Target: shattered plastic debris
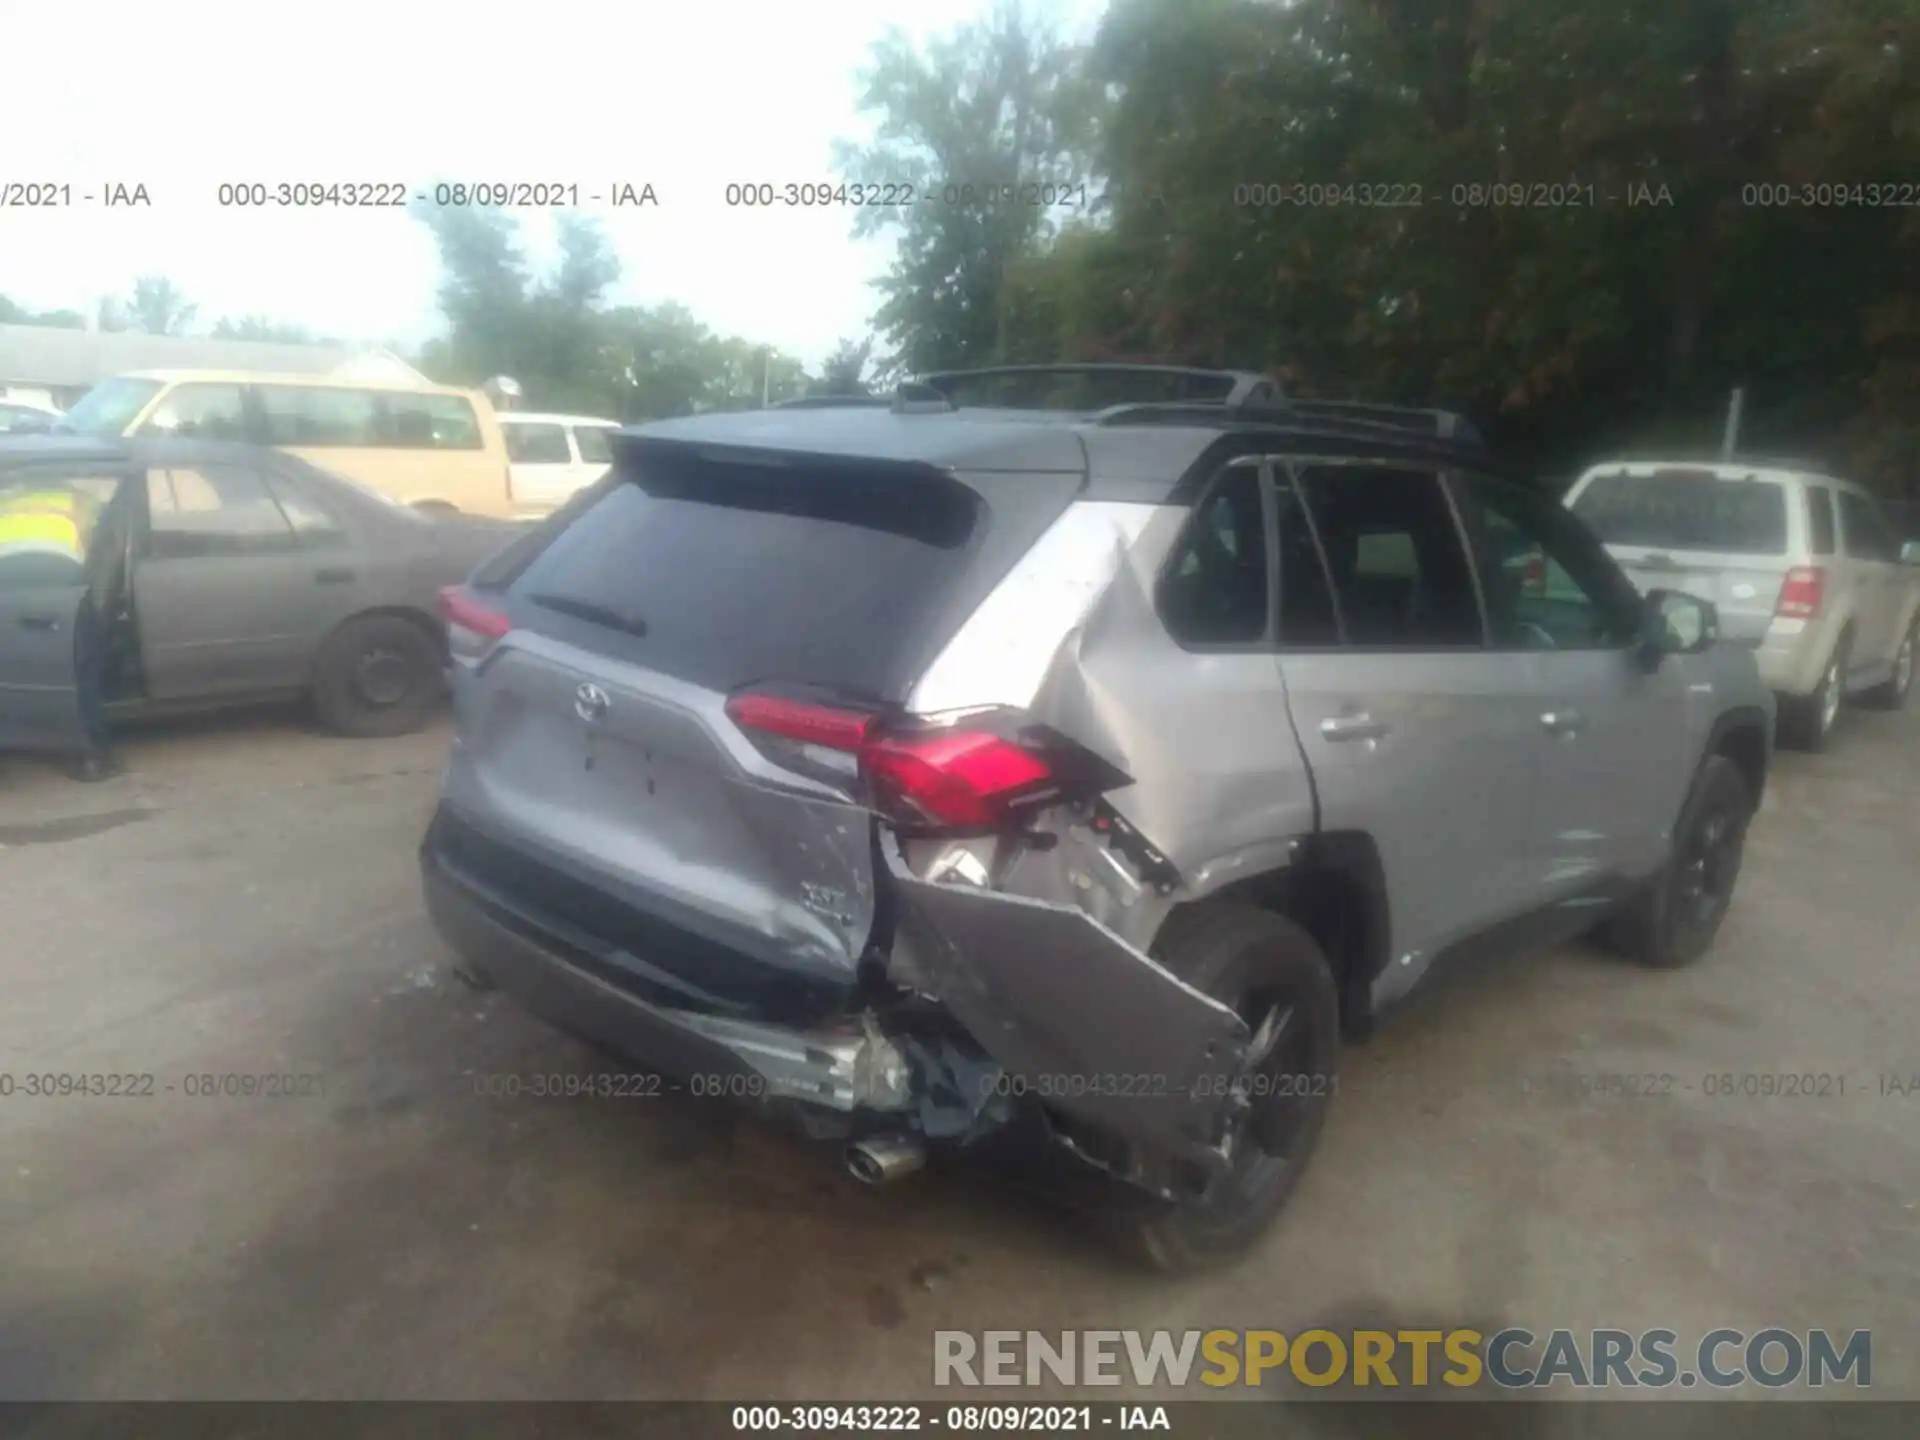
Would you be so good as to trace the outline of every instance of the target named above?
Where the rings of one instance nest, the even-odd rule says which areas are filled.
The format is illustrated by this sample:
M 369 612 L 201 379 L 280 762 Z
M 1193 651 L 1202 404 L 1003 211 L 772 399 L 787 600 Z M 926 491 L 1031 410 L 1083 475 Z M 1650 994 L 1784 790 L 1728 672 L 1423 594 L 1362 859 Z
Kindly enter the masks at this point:
M 437 988 L 438 981 L 434 967 L 430 965 L 422 965 L 414 968 L 405 975 L 401 984 L 392 989 L 389 994 L 401 994 L 410 991 L 430 991 Z

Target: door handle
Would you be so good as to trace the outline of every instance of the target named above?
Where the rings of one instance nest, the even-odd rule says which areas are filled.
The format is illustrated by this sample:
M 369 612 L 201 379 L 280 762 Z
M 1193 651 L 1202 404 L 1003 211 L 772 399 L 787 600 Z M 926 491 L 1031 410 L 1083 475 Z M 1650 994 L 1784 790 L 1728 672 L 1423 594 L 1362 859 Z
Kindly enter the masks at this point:
M 1320 722 L 1319 731 L 1323 738 L 1331 742 L 1342 742 L 1379 739 L 1388 734 L 1390 729 L 1386 723 L 1376 720 L 1364 712 L 1357 712 L 1328 717 Z
M 1571 735 L 1585 728 L 1586 719 L 1579 711 L 1569 708 L 1543 712 L 1539 718 L 1543 726 L 1549 733 L 1560 735 Z
M 39 632 L 58 632 L 61 627 L 61 621 L 57 616 L 45 615 L 20 615 L 17 623 L 23 629 Z
M 316 571 L 314 577 L 317 584 L 342 584 L 351 583 L 355 578 L 355 571 L 345 568 L 329 568 Z

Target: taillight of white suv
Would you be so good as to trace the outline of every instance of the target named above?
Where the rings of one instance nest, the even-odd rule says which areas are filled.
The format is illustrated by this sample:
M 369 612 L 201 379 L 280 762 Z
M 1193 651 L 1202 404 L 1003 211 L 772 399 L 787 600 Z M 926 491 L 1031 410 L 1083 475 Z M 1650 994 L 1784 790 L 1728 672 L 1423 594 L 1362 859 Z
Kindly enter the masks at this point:
M 1775 616 L 1781 618 L 1810 619 L 1818 616 L 1824 599 L 1825 570 L 1818 566 L 1796 566 L 1787 571 L 1776 605 Z

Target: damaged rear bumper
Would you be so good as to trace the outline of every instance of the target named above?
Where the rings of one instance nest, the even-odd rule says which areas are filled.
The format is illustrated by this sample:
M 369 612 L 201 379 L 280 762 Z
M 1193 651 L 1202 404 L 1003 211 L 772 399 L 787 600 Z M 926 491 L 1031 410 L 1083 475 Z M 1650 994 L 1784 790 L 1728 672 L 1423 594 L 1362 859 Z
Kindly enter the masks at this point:
M 437 929 L 480 976 L 556 1025 L 672 1078 L 703 1080 L 689 1091 L 791 1106 L 817 1135 L 908 1134 L 928 1141 L 972 1143 L 1021 1115 L 1055 1118 L 1045 1129 L 1078 1156 L 1155 1192 L 1169 1190 L 1169 1163 L 1221 1166 L 1230 1095 L 1243 1070 L 1249 1031 L 1239 1015 L 1181 981 L 1077 907 L 965 884 L 922 879 L 891 845 L 884 847 L 898 913 L 895 968 L 911 967 L 921 999 L 894 1010 L 865 1009 L 800 1027 L 657 1004 L 594 973 L 556 930 L 519 911 L 436 854 L 430 838 L 421 853 L 425 901 Z M 1076 1135 L 1123 1143 L 1085 1148 Z
M 551 1023 L 677 1081 L 689 1092 L 797 1107 L 809 1129 L 834 1136 L 897 1129 L 935 1140 L 968 1138 L 1005 1118 L 994 1083 L 999 1067 L 932 1027 L 902 1028 L 885 1023 L 871 1009 L 798 1028 L 656 1004 L 595 974 L 569 952 L 569 944 L 446 864 L 428 844 L 421 853 L 424 896 L 430 916 L 441 935 L 479 976 Z

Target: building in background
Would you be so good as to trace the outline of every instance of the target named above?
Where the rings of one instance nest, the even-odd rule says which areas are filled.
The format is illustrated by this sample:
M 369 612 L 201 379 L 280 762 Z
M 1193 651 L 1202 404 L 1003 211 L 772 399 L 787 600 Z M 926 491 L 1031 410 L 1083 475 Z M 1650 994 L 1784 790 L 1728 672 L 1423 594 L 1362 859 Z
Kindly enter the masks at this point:
M 277 343 L 126 332 L 106 332 L 12 324 L 0 326 L 0 400 L 66 410 L 97 381 L 131 371 L 170 369 L 235 371 L 361 380 L 380 385 L 427 384 L 427 379 L 393 352 L 377 347 Z

